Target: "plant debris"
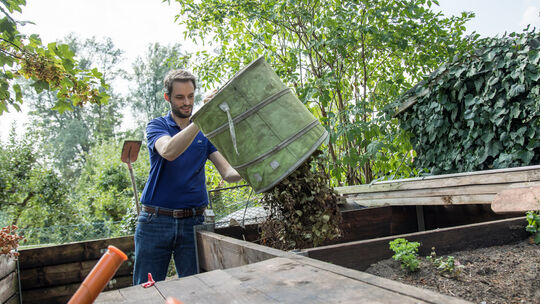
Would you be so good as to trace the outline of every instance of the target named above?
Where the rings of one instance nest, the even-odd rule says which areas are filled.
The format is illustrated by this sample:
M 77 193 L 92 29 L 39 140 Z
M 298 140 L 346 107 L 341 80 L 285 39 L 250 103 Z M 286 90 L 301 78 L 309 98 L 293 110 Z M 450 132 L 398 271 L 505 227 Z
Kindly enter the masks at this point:
M 322 152 L 318 151 L 308 158 L 301 166 L 264 195 L 261 201 L 264 208 L 269 210 L 269 216 L 261 226 L 262 234 L 262 244 L 275 248 L 285 250 L 310 248 L 322 245 L 326 240 L 330 240 L 340 237 L 342 233 L 340 227 L 342 219 L 337 203 L 337 197 L 329 182 L 329 178 L 325 173 L 322 157 Z

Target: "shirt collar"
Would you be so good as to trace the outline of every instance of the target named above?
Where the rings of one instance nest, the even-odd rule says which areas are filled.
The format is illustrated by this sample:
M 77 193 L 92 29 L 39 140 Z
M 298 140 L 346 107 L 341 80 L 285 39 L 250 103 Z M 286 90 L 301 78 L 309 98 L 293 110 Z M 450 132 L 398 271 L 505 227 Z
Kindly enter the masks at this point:
M 180 128 L 174 120 L 172 116 L 172 114 L 170 110 L 167 115 L 165 117 L 166 122 L 171 126 Z M 192 122 L 192 120 L 190 117 L 190 122 Z
M 178 126 L 172 117 L 171 111 L 169 111 L 167 115 L 166 114 L 165 119 L 169 125 L 174 127 L 178 127 Z

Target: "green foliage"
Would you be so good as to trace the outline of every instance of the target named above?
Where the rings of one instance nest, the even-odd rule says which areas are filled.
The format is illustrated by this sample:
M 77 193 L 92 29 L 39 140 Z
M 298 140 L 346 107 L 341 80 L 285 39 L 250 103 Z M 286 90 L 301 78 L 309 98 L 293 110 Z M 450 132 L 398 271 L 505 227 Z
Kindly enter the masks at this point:
M 477 50 L 463 55 L 443 64 L 424 81 L 404 95 L 403 99 L 416 99 L 416 104 L 400 116 L 401 126 L 412 134 L 411 140 L 418 155 L 415 162 L 417 168 L 427 168 L 434 174 L 472 171 L 530 165 L 540 163 L 540 76 L 540 35 L 533 30 L 519 34 L 512 33 L 507 37 L 488 39 L 479 42 Z
M 0 146 L 0 212 L 7 216 L 10 224 L 14 224 L 22 228 L 29 226 L 43 226 L 68 222 L 76 219 L 63 216 L 60 212 L 65 212 L 69 214 L 73 207 L 67 203 L 66 196 L 67 186 L 52 169 L 48 168 L 40 162 L 41 157 L 34 144 L 35 139 L 28 134 L 19 140 L 12 132 L 8 142 Z
M 145 124 L 139 127 L 144 128 L 147 122 L 154 118 L 165 115 L 169 109 L 168 103 L 164 100 L 163 79 L 169 70 L 180 68 L 184 66 L 182 50 L 181 46 L 177 44 L 170 46 L 163 46 L 158 43 L 155 43 L 148 46 L 146 54 L 144 58 L 138 57 L 132 65 L 134 73 L 128 78 L 136 84 L 135 89 L 130 92 L 129 98 L 131 107 L 138 118 Z
M 530 232 L 532 235 L 532 239 L 536 244 L 540 244 L 540 212 L 533 211 L 529 211 L 526 213 L 526 217 L 528 224 L 526 227 L 526 231 Z
M 10 14 L 16 11 L 21 12 L 26 0 L 5 0 L 0 2 L 0 9 L 2 17 L 0 21 L 0 64 L 2 68 L 0 75 L 0 115 L 11 107 L 20 110 L 19 105 L 22 101 L 21 87 L 15 83 L 15 79 L 21 76 L 32 81 L 32 87 L 38 93 L 47 90 L 56 92 L 57 102 L 53 105 L 52 109 L 62 112 L 69 109 L 73 106 L 81 106 L 88 102 L 100 104 L 107 102 L 108 96 L 105 91 L 100 91 L 98 87 L 106 87 L 101 73 L 96 69 L 79 69 L 74 58 L 74 54 L 67 45 L 54 43 L 43 46 L 39 36 L 33 35 L 27 37 L 19 32 L 18 26 L 25 23 L 14 20 Z
M 439 270 L 441 274 L 449 276 L 455 278 L 459 276 L 465 266 L 463 265 L 457 260 L 452 256 L 447 256 L 446 259 L 443 257 L 437 257 L 434 246 L 432 249 L 430 256 L 427 256 L 426 259 L 430 262 Z
M 24 90 L 24 97 L 30 105 L 30 116 L 32 120 L 32 128 L 40 137 L 40 147 L 44 153 L 66 181 L 71 182 L 75 180 L 84 162 L 85 153 L 89 152 L 92 146 L 105 139 L 115 138 L 115 131 L 119 126 L 122 116 L 120 111 L 124 101 L 113 90 L 106 87 L 100 87 L 100 91 L 105 89 L 110 97 L 108 104 L 92 104 L 85 107 L 73 107 L 68 111 L 61 113 L 52 109 L 58 101 L 57 96 L 47 91 L 37 94 L 29 90 Z M 120 71 L 118 67 L 122 52 L 115 47 L 110 38 L 105 38 L 99 41 L 93 38 L 82 41 L 75 37 L 70 35 L 65 40 L 70 49 L 77 54 L 77 58 L 81 68 L 98 68 L 108 71 L 103 76 L 107 82 L 113 82 L 119 75 Z
M 429 9 L 436 1 L 424 0 L 402 1 L 391 0 L 377 1 L 351 1 L 325 0 L 321 1 L 251 0 L 180 0 L 181 11 L 177 17 L 187 28 L 186 36 L 197 42 L 214 46 L 218 55 L 213 57 L 203 50 L 194 54 L 193 67 L 203 86 L 210 88 L 223 83 L 242 67 L 259 56 L 264 55 L 284 82 L 293 89 L 302 102 L 321 122 L 330 133 L 327 152 L 328 170 L 336 184 L 370 183 L 374 178 L 406 177 L 417 173 L 411 167 L 411 147 L 407 137 L 397 126 L 397 122 L 384 111 L 391 101 L 423 75 L 469 46 L 469 40 L 463 39 L 464 23 L 473 16 L 467 13 L 457 17 L 445 18 Z
M 86 162 L 72 194 L 71 198 L 76 205 L 80 215 L 86 223 L 100 221 L 112 222 L 123 221 L 131 225 L 123 225 L 125 232 L 134 231 L 134 219 L 136 215 L 132 184 L 127 165 L 121 161 L 120 157 L 122 148 L 122 142 L 109 141 L 93 147 L 86 158 Z M 132 164 L 136 181 L 139 199 L 145 184 L 149 171 L 148 152 L 145 146 L 142 146 L 137 161 Z
M 395 254 L 391 257 L 395 260 L 400 262 L 402 269 L 411 271 L 412 272 L 417 271 L 419 267 L 418 253 L 418 248 L 421 244 L 417 242 L 410 242 L 402 238 L 398 238 L 390 242 L 389 241 L 390 248 Z

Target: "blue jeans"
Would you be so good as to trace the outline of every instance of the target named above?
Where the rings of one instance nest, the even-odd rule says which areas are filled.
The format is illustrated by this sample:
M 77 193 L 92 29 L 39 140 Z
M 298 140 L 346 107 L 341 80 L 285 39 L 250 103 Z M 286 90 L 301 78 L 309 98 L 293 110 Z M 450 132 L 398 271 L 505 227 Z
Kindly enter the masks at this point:
M 141 211 L 139 216 L 135 234 L 135 260 L 133 278 L 133 284 L 136 285 L 144 283 L 148 281 L 148 273 L 151 273 L 154 281 L 160 281 L 166 278 L 167 272 L 171 257 L 173 255 L 178 276 L 181 277 L 197 274 L 195 242 L 194 237 L 193 226 L 202 224 L 205 216 L 201 215 L 186 218 L 178 219 L 165 215 L 159 215 L 152 213 Z

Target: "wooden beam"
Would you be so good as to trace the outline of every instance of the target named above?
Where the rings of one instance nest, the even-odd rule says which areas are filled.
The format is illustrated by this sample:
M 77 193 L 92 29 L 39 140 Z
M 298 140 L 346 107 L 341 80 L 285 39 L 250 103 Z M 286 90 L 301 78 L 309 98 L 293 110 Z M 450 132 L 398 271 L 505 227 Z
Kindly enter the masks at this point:
M 80 286 L 80 283 L 70 284 L 50 287 L 31 289 L 22 292 L 23 303 L 33 304 L 34 303 L 38 304 L 67 303 Z M 111 286 L 105 286 L 104 291 L 110 290 L 111 287 L 116 289 L 131 286 L 133 279 L 131 275 L 129 276 L 117 277 L 113 279 L 115 283 Z
M 382 191 L 364 192 L 357 194 L 350 194 L 344 195 L 345 199 L 355 198 L 356 199 L 378 199 L 387 198 L 422 197 L 441 196 L 464 195 L 491 194 L 496 194 L 502 191 L 509 189 L 528 187 L 540 186 L 540 181 L 534 181 L 532 182 L 504 183 L 502 184 L 474 185 L 453 186 L 433 188 L 402 190 Z
M 269 259 L 274 257 L 283 255 L 285 252 L 280 250 L 223 236 L 212 232 L 204 231 L 199 231 L 197 234 L 197 246 L 200 268 L 206 271 L 236 267 Z
M 21 270 L 21 284 L 22 290 L 26 290 L 31 289 L 51 286 L 64 285 L 72 283 L 81 283 L 97 263 L 100 260 L 91 260 L 89 261 L 85 261 L 48 266 L 26 269 Z M 130 263 L 124 262 L 117 271 L 114 276 L 115 277 L 131 275 L 133 267 Z
M 36 248 L 22 249 L 20 251 L 19 261 L 21 269 L 63 264 L 67 263 L 98 259 L 102 256 L 108 245 L 113 245 L 126 253 L 134 251 L 134 247 L 133 236 L 124 237 L 73 243 L 61 245 Z
M 8 255 L 3 254 L 1 255 L 0 256 L 0 279 L 4 278 L 5 277 L 16 269 L 16 262 L 15 258 Z
M 341 195 L 364 193 L 383 191 L 426 189 L 463 186 L 476 185 L 502 184 L 540 181 L 540 165 L 531 166 L 481 171 L 451 174 L 432 176 L 377 182 L 370 184 L 339 187 L 334 188 L 336 192 Z
M 519 217 L 488 222 L 414 233 L 391 236 L 380 238 L 314 248 L 304 250 L 309 257 L 357 270 L 365 270 L 372 264 L 384 259 L 390 258 L 393 254 L 389 247 L 389 242 L 400 237 L 412 241 L 420 242 L 419 255 L 429 255 L 432 246 L 436 248 L 438 254 L 447 254 L 456 251 L 506 244 L 525 239 L 530 235 L 525 230 L 526 222 L 525 217 Z
M 346 199 L 366 207 L 396 206 L 405 206 L 428 205 L 451 205 L 474 204 L 490 204 L 493 200 L 496 194 L 481 194 L 479 195 L 461 195 L 441 196 L 419 197 L 390 198 L 380 199 L 364 199 L 359 196 Z
M 17 277 L 16 272 L 11 272 L 11 273 L 7 275 L 7 276 L 0 280 L 0 303 L 4 303 L 5 302 L 15 294 L 17 294 Z

